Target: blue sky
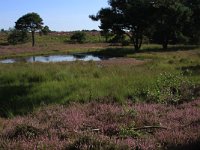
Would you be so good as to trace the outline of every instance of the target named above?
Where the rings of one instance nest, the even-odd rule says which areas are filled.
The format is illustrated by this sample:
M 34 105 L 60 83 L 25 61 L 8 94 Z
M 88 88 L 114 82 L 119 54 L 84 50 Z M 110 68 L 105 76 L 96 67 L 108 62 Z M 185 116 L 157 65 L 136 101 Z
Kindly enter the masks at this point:
M 44 24 L 49 26 L 51 30 L 62 31 L 69 31 L 87 29 L 98 29 L 99 22 L 94 22 L 89 19 L 88 16 L 92 14 L 96 14 L 102 7 L 108 7 L 107 0 L 1 0 L 0 7 L 0 29 L 5 28 L 3 29 L 7 29 L 10 27 L 14 27 L 16 20 L 23 15 L 30 12 L 35 12 L 39 14 L 43 20 Z

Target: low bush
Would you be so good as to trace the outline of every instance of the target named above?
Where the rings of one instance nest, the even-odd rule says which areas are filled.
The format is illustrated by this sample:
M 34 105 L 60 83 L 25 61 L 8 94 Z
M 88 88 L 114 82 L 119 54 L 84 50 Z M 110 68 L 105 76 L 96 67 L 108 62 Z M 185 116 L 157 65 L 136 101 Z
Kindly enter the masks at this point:
M 135 97 L 138 99 L 142 99 L 147 102 L 154 102 L 170 104 L 180 104 L 194 99 L 198 97 L 199 97 L 199 86 L 197 83 L 196 85 L 185 76 L 183 74 L 177 73 L 164 73 L 159 76 L 158 76 L 156 81 L 154 87 L 149 88 L 147 87 L 143 89 L 137 89 L 139 90 L 135 93 Z
M 84 43 L 86 40 L 86 33 L 84 32 L 75 32 L 70 38 L 71 42 L 76 43 Z
M 15 29 L 13 30 L 12 30 L 7 39 L 9 44 L 13 44 L 14 45 L 18 44 L 25 43 L 28 41 L 28 35 L 26 31 L 20 31 Z

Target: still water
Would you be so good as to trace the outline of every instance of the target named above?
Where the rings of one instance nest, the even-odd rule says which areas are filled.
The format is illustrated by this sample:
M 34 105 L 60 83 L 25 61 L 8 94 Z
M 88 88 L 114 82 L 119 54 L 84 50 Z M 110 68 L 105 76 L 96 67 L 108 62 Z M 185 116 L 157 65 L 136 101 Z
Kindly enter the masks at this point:
M 74 54 L 72 55 L 57 55 L 41 56 L 33 56 L 29 57 L 17 58 L 8 59 L 0 60 L 0 63 L 8 63 L 25 62 L 42 62 L 46 63 L 51 62 L 70 62 L 79 60 L 80 61 L 100 61 L 104 59 L 106 59 L 98 56 L 89 55 L 79 54 Z

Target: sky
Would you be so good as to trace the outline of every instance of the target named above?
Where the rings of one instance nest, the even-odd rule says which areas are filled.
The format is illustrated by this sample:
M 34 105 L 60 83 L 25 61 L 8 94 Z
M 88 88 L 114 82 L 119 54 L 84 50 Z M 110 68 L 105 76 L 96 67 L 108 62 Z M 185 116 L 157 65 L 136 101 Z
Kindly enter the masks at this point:
M 98 27 L 100 23 L 92 21 L 88 16 L 94 14 L 96 14 L 100 9 L 108 6 L 107 0 L 1 0 L 0 7 L 0 29 L 6 29 L 6 30 L 15 26 L 15 21 L 16 23 L 17 19 L 26 14 L 32 12 L 38 13 L 43 20 L 44 25 L 48 25 L 50 29 L 54 31 L 68 31 L 81 30 L 85 29 L 86 30 L 99 29 Z

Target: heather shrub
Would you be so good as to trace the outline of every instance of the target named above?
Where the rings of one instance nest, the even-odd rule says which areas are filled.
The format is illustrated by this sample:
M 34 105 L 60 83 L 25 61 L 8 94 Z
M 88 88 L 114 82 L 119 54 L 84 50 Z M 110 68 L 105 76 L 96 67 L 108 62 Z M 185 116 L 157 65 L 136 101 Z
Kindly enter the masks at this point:
M 78 139 L 73 142 L 73 143 L 66 147 L 67 150 L 128 150 L 128 146 L 124 145 L 118 145 L 113 143 L 109 141 L 102 140 L 94 137 L 87 136 L 83 135 L 85 136 L 82 136 Z
M 198 132 L 200 125 L 200 100 L 196 100 L 178 105 L 169 105 L 154 103 L 155 104 L 139 103 L 133 103 L 129 102 L 126 106 L 115 103 L 95 103 L 79 104 L 75 103 L 68 106 L 56 105 L 44 107 L 36 112 L 27 116 L 17 117 L 10 119 L 3 119 L 2 122 L 3 127 L 0 131 L 0 149 L 66 149 L 89 150 L 87 149 L 96 150 L 118 150 L 139 149 L 143 150 L 162 149 L 198 149 L 199 145 L 200 133 Z M 109 121 L 107 117 L 103 117 L 107 114 L 111 114 L 110 117 L 116 118 L 110 121 Z M 122 120 L 115 119 L 122 115 Z

